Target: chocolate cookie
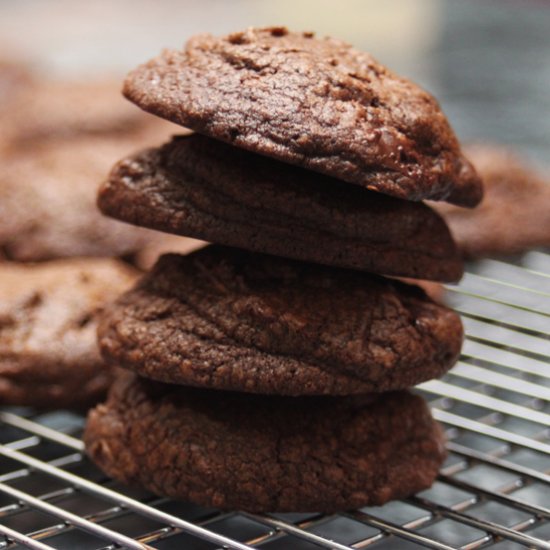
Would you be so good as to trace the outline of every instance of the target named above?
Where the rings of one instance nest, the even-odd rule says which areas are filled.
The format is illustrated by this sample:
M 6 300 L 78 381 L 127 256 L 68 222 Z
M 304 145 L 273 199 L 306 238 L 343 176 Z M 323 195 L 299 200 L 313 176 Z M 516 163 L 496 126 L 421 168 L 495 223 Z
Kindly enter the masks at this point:
M 9 152 L 21 149 L 32 149 L 38 144 L 54 139 L 71 139 L 88 136 L 125 137 L 129 134 L 135 135 L 144 134 L 144 138 L 164 138 L 171 132 L 171 125 L 144 113 L 121 98 L 119 81 L 105 79 L 99 80 L 61 81 L 36 79 L 31 85 L 27 86 L 18 93 L 16 100 L 12 101 L 2 120 L 2 129 L 3 139 L 9 148 Z M 150 143 L 155 143 L 155 139 L 151 139 Z
M 141 485 L 157 494 L 193 501 L 201 505 L 258 512 L 331 512 L 371 505 L 380 505 L 389 500 L 407 496 L 431 486 L 445 457 L 443 434 L 421 397 L 402 391 L 375 397 L 300 397 L 258 396 L 198 389 L 155 383 L 132 376 L 120 377 L 111 389 L 108 401 L 90 412 L 84 436 L 88 455 L 109 475 L 128 483 Z
M 394 74 L 367 54 L 356 50 L 344 42 L 332 38 L 316 39 L 312 33 L 291 33 L 282 28 L 250 29 L 220 39 L 207 34 L 191 38 L 183 50 L 166 50 L 159 56 L 131 72 L 125 82 L 123 92 L 132 101 L 147 111 L 212 137 L 240 147 L 400 198 L 415 200 L 427 199 L 446 200 L 465 206 L 475 206 L 483 196 L 480 181 L 469 162 L 462 156 L 458 142 L 436 100 L 414 84 Z
M 550 177 L 543 178 L 510 151 L 502 147 L 494 146 L 472 146 L 467 149 L 468 157 L 472 160 L 483 179 L 486 192 L 482 203 L 475 209 L 470 211 L 443 204 L 433 204 L 446 219 L 461 251 L 468 258 L 519 253 L 538 246 L 550 246 Z
M 462 327 L 459 317 L 452 311 L 431 301 L 420 289 L 391 280 L 348 270 L 326 267 L 211 245 L 187 256 L 167 255 L 162 257 L 151 273 L 146 275 L 135 288 L 119 298 L 105 313 L 98 330 L 100 349 L 107 362 L 164 382 L 229 390 L 286 395 L 326 394 L 342 395 L 402 389 L 441 375 L 455 363 L 462 344 Z
M 69 259 L 33 265 L 0 263 L 0 404 L 25 405 L 49 408 L 83 408 L 96 402 L 103 397 L 112 377 L 112 370 L 106 367 L 99 354 L 96 341 L 97 317 L 105 305 L 130 286 L 135 277 L 134 271 L 118 261 L 103 259 Z
M 448 229 L 442 219 L 424 204 L 401 200 L 342 183 L 332 178 L 251 153 L 199 135 L 180 136 L 159 149 L 151 149 L 129 157 L 117 165 L 100 191 L 98 204 L 104 213 L 130 223 L 227 245 L 313 262 L 387 274 L 447 281 L 456 281 L 462 276 L 462 263 Z
M 97 187 L 115 161 L 135 148 L 143 145 L 143 139 L 134 137 L 105 137 L 81 137 L 61 142 L 49 142 L 33 147 L 32 152 L 11 156 L 0 163 L 0 254 L 6 258 L 23 261 L 40 260 L 71 256 L 109 256 L 130 255 L 149 245 L 157 245 L 165 240 L 165 236 L 149 230 L 138 228 L 106 218 L 98 210 L 96 204 Z

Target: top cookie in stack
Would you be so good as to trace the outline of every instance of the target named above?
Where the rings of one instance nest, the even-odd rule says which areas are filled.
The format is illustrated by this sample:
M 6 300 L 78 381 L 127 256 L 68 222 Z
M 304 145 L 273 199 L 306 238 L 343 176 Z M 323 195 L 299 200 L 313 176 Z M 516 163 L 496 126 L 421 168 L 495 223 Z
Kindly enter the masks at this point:
M 201 35 L 190 40 L 183 51 L 168 51 L 130 73 L 123 88 L 126 96 L 144 109 L 202 133 L 180 137 L 160 148 L 142 152 L 119 163 L 100 192 L 99 207 L 110 216 L 152 228 L 290 258 L 384 274 L 444 281 L 459 280 L 462 270 L 460 258 L 444 221 L 420 200 L 446 200 L 464 206 L 473 206 L 481 200 L 481 183 L 470 163 L 463 157 L 457 140 L 435 99 L 410 82 L 392 73 L 369 56 L 336 39 L 315 39 L 311 33 L 290 33 L 285 28 L 252 29 L 223 38 Z
M 456 138 L 435 99 L 412 83 L 394 74 L 365 53 L 357 51 L 347 44 L 333 38 L 315 39 L 313 33 L 290 33 L 284 28 L 251 29 L 222 38 L 201 35 L 191 39 L 182 51 L 165 51 L 157 58 L 133 71 L 125 81 L 124 94 L 143 109 L 204 134 L 240 147 L 397 197 L 412 200 L 446 200 L 463 206 L 475 206 L 481 198 L 480 182 L 471 165 L 462 155 Z

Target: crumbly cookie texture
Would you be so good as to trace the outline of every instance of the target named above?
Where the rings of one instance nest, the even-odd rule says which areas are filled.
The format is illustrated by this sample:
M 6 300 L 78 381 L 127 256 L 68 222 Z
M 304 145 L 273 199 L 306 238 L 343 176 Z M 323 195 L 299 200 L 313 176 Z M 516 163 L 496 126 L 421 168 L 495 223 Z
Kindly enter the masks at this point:
M 211 245 L 187 256 L 167 255 L 133 289 L 122 296 L 105 312 L 98 331 L 100 348 L 107 363 L 133 370 L 143 376 L 171 383 L 259 393 L 288 395 L 329 394 L 341 395 L 402 389 L 441 375 L 453 366 L 460 352 L 463 334 L 460 319 L 456 313 L 432 301 L 418 288 L 380 277 L 343 269 L 331 268 Z
M 446 200 L 464 206 L 474 206 L 482 197 L 481 183 L 470 163 L 463 156 L 456 138 L 436 100 L 413 83 L 394 74 L 367 54 L 354 49 L 347 43 L 331 38 L 317 39 L 310 33 L 293 33 L 284 28 L 251 29 L 221 38 L 202 34 L 191 39 L 182 50 L 166 50 L 158 57 L 132 71 L 126 79 L 123 91 L 126 97 L 147 111 L 212 137 L 252 151 L 323 173 L 373 190 L 416 201 L 425 199 Z
M 421 203 L 402 200 L 341 183 L 332 178 L 236 148 L 198 134 L 179 137 L 159 148 L 142 151 L 123 160 L 114 168 L 99 193 L 98 204 L 105 214 L 138 225 L 236 247 L 318 263 L 387 274 L 455 282 L 462 276 L 462 262 L 446 224 L 433 210 Z
M 537 172 L 510 150 L 502 146 L 477 144 L 466 147 L 466 152 L 484 181 L 485 195 L 480 205 L 472 210 L 466 210 L 441 203 L 431 203 L 446 220 L 463 255 L 468 258 L 476 258 L 493 255 L 503 255 L 519 253 L 538 246 L 550 246 L 550 177 Z
M 96 334 L 98 317 L 105 305 L 130 286 L 138 273 L 118 261 L 107 259 L 67 259 L 31 265 L 0 263 L 0 404 L 26 405 L 44 408 L 85 408 L 103 398 L 113 376 L 113 370 L 102 361 L 97 347 Z
M 371 505 L 380 505 L 392 499 L 405 497 L 431 485 L 445 456 L 443 435 L 421 397 L 405 392 L 390 393 L 380 397 L 364 396 L 352 398 L 318 397 L 300 398 L 247 395 L 161 384 L 129 375 L 117 380 L 106 402 L 90 412 L 84 436 L 87 451 L 92 460 L 109 475 L 126 483 L 140 485 L 157 494 L 191 501 L 202 505 L 255 512 L 331 512 Z

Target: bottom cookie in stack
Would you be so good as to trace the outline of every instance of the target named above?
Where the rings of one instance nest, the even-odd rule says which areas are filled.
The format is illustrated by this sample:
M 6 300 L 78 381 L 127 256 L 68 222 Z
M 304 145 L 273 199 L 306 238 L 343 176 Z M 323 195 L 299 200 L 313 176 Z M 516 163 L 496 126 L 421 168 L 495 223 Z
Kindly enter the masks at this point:
M 129 373 L 120 378 L 111 389 L 108 401 L 90 413 L 84 437 L 89 455 L 108 474 L 127 483 L 138 484 L 158 494 L 188 500 L 206 506 L 255 512 L 330 512 L 369 505 L 380 505 L 391 499 L 404 497 L 431 486 L 445 455 L 443 435 L 423 399 L 406 391 L 350 397 L 292 397 L 268 396 L 192 388 L 153 382 Z

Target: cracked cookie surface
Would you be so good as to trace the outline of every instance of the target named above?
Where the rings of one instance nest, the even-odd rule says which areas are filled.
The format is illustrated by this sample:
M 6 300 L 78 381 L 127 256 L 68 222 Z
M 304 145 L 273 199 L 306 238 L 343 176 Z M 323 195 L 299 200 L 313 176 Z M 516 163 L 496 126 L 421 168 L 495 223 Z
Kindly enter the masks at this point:
M 252 253 L 220 246 L 210 246 L 186 256 L 166 255 L 134 288 L 123 295 L 105 312 L 98 331 L 101 353 L 110 364 L 133 370 L 143 376 L 171 383 L 259 393 L 291 395 L 324 394 L 342 395 L 403 389 L 443 374 L 456 362 L 462 343 L 462 325 L 456 313 L 432 301 L 418 288 L 377 276 Z
M 317 39 L 310 33 L 292 33 L 283 28 L 251 29 L 220 38 L 202 34 L 191 38 L 182 50 L 166 50 L 158 57 L 132 71 L 125 80 L 123 93 L 132 101 L 145 110 L 209 136 L 243 148 L 329 175 L 377 191 L 410 200 L 445 200 L 465 206 L 473 206 L 481 200 L 482 190 L 480 181 L 470 163 L 463 157 L 457 140 L 436 100 L 416 85 L 394 74 L 367 54 L 356 50 L 344 42 L 331 38 Z
M 102 398 L 111 382 L 113 372 L 101 359 L 96 341 L 98 316 L 106 304 L 128 288 L 135 279 L 137 273 L 119 261 L 105 259 L 67 259 L 32 265 L 0 263 L 0 403 L 4 405 L 24 405 L 46 408 L 84 408 Z
M 457 281 L 462 274 L 462 263 L 446 225 L 438 215 L 424 204 L 401 200 L 342 183 L 332 178 L 242 150 L 197 134 L 178 137 L 158 149 L 150 149 L 131 156 L 117 164 L 100 190 L 98 203 L 104 214 L 138 225 L 236 247 L 318 263 L 379 273 L 444 281 Z
M 445 456 L 443 435 L 422 398 L 403 391 L 380 396 L 334 397 L 301 397 L 261 396 L 206 390 L 156 383 L 129 374 L 118 379 L 112 387 L 107 401 L 90 412 L 84 436 L 87 453 L 107 474 L 124 482 L 140 485 L 157 494 L 191 501 L 205 506 L 261 512 L 330 512 L 370 505 L 380 505 L 389 500 L 408 496 L 431 485 Z

